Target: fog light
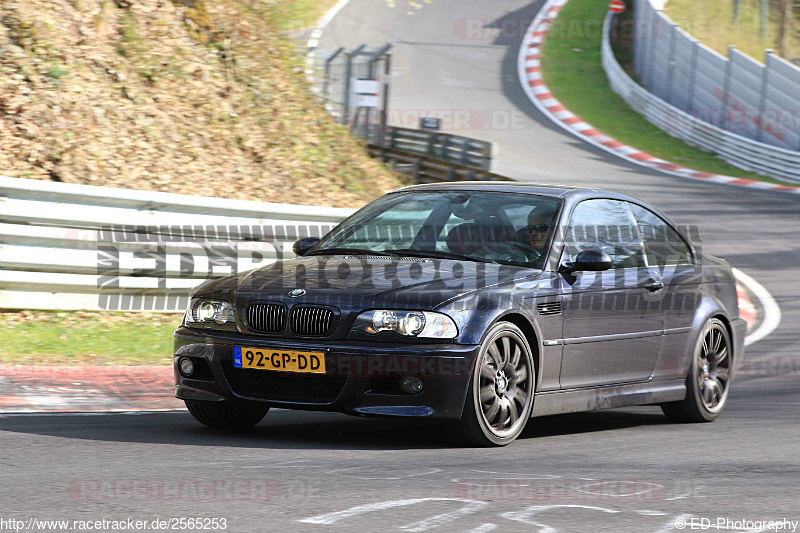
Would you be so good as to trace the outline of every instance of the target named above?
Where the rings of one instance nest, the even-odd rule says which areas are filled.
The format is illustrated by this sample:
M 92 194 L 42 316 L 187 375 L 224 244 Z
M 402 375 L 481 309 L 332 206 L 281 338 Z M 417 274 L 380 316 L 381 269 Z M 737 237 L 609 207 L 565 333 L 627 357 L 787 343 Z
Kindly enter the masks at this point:
M 421 379 L 417 377 L 413 376 L 407 376 L 400 379 L 400 387 L 403 392 L 410 394 L 415 394 L 420 392 L 423 387 L 423 383 Z
M 181 358 L 179 361 L 179 370 L 182 375 L 187 377 L 191 376 L 194 372 L 194 364 L 191 359 L 187 358 Z

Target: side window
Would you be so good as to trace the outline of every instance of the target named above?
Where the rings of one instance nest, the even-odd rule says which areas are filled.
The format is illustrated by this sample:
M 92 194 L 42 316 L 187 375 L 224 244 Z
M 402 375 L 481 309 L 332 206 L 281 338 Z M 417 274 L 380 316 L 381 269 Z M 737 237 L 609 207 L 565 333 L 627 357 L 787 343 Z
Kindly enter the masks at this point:
M 648 262 L 651 266 L 660 265 L 658 266 L 685 264 L 692 264 L 692 253 L 685 241 L 672 227 L 656 214 L 636 204 L 628 204 L 639 226 L 644 244 Z
M 603 251 L 609 255 L 614 262 L 614 268 L 645 267 L 644 253 L 635 222 L 624 202 L 606 199 L 584 200 L 574 209 L 567 233 L 564 252 L 566 259 L 573 262 L 580 251 L 591 249 Z

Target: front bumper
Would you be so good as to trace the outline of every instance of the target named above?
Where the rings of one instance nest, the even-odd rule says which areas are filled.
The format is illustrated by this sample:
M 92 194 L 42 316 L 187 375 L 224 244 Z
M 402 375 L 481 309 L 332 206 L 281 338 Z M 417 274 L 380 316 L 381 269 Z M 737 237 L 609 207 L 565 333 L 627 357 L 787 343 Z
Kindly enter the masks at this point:
M 747 325 L 746 321 L 740 318 L 736 318 L 731 321 L 732 336 L 734 359 L 734 373 L 737 367 L 744 361 L 745 351 L 745 342 L 747 331 Z
M 479 345 L 435 344 L 423 345 L 349 341 L 304 341 L 264 338 L 230 332 L 199 330 L 182 327 L 174 335 L 176 398 L 210 401 L 239 400 L 243 399 L 265 402 L 272 406 L 293 409 L 334 411 L 360 416 L 395 416 L 458 419 L 462 414 L 471 372 L 479 350 Z M 276 350 L 291 350 L 325 352 L 326 373 L 317 375 L 233 368 L 233 346 L 261 347 Z M 399 379 L 407 375 L 420 377 L 423 382 L 423 390 L 416 394 L 406 394 L 399 390 Z M 200 373 L 192 378 L 183 377 L 176 366 L 180 357 L 190 357 L 199 362 Z

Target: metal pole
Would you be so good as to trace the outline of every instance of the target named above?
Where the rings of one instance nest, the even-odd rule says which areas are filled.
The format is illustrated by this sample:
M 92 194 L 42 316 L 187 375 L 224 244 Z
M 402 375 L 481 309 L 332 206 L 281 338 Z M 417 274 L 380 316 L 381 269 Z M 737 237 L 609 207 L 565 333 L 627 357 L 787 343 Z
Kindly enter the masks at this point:
M 649 45 L 648 50 L 649 54 L 648 61 L 646 88 L 652 92 L 654 92 L 653 81 L 654 74 L 656 69 L 654 64 L 655 48 L 656 50 L 655 41 L 655 28 L 656 14 L 661 10 L 654 10 L 651 18 L 650 31 L 650 40 L 653 42 Z
M 647 87 L 647 77 L 650 66 L 646 63 L 650 56 L 650 46 L 652 46 L 650 35 L 653 32 L 649 29 L 652 25 L 652 20 L 649 16 L 650 11 L 645 11 L 650 8 L 650 4 L 644 0 L 637 0 L 635 13 L 636 17 L 636 27 L 633 29 L 636 33 L 636 46 L 641 49 L 638 53 L 637 64 L 643 68 L 637 70 L 643 86 Z
M 759 117 L 757 137 L 757 141 L 762 141 L 765 127 L 764 121 L 764 117 L 766 109 L 766 103 L 768 94 L 769 82 L 769 74 L 771 62 L 771 56 L 774 50 L 768 49 L 765 52 L 765 63 L 763 68 L 759 101 Z
M 370 132 L 371 108 L 367 107 L 364 114 L 365 118 L 364 137 L 369 144 L 370 140 L 369 136 Z M 370 81 L 374 79 L 374 66 L 375 64 L 373 58 L 368 62 L 367 77 Z
M 346 77 L 344 87 L 344 114 L 342 123 L 346 125 L 350 123 L 349 117 L 350 113 L 350 93 L 351 87 L 352 65 L 352 58 L 360 54 L 362 50 L 367 46 L 363 44 L 353 51 L 346 54 Z
M 729 45 L 728 50 L 728 57 L 725 69 L 725 73 L 723 85 L 722 103 L 720 120 L 718 126 L 728 129 L 730 121 L 727 116 L 728 104 L 730 89 L 730 83 L 733 60 L 733 54 L 736 47 L 733 45 Z
M 386 44 L 380 49 L 373 53 L 368 65 L 368 78 L 372 80 L 375 78 L 375 66 L 384 54 L 385 55 L 392 46 L 392 44 Z M 370 125 L 372 113 L 370 108 L 367 108 L 365 114 L 365 137 L 369 142 L 369 135 L 371 124 Z
M 329 82 L 331 63 L 344 49 L 343 47 L 340 47 L 332 54 L 326 59 L 324 69 L 323 94 L 326 99 L 328 98 L 328 92 Z
M 692 54 L 690 64 L 690 71 L 689 73 L 690 77 L 688 98 L 686 105 L 686 111 L 694 116 L 693 108 L 694 104 L 695 90 L 697 71 L 697 66 L 699 50 L 699 40 L 693 40 Z
M 380 136 L 381 145 L 385 142 L 386 129 L 387 125 L 387 118 L 389 99 L 391 76 L 391 54 L 386 54 L 385 58 L 384 73 L 385 74 L 384 83 L 383 99 L 381 115 Z
M 343 88 L 344 92 L 343 97 L 343 109 L 342 124 L 349 125 L 350 103 L 351 73 L 352 73 L 352 53 L 347 51 L 346 56 L 345 81 Z
M 672 27 L 669 47 L 668 64 L 668 77 L 665 98 L 669 103 L 674 104 L 674 100 L 672 96 L 673 79 L 675 68 L 675 62 L 676 42 L 679 24 L 672 23 Z

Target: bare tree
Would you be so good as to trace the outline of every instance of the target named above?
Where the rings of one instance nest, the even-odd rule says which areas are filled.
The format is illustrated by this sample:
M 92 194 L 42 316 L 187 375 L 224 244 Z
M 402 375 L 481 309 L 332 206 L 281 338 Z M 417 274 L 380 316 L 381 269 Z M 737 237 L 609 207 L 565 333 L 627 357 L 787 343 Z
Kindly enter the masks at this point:
M 781 57 L 787 57 L 788 53 L 789 41 L 794 22 L 793 17 L 793 8 L 794 0 L 782 0 L 781 21 L 778 42 L 778 52 Z

